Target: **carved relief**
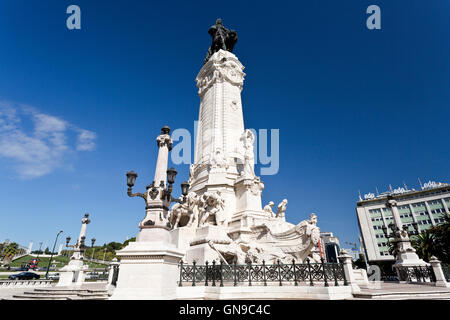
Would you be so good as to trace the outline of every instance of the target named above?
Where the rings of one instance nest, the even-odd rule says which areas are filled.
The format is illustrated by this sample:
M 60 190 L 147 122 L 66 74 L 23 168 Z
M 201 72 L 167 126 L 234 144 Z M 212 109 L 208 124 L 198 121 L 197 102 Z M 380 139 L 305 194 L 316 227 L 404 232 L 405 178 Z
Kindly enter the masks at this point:
M 199 212 L 201 217 L 200 220 L 199 227 L 204 226 L 208 224 L 219 225 L 225 225 L 225 220 L 222 214 L 224 207 L 224 200 L 221 195 L 219 191 L 213 192 L 206 192 L 200 197 L 199 204 Z
M 232 84 L 239 87 L 241 91 L 243 84 L 245 74 L 242 65 L 233 54 L 222 50 L 220 50 L 213 55 L 209 61 L 200 72 L 196 79 L 199 90 L 198 94 L 202 96 L 214 83 L 218 82 L 227 81 Z

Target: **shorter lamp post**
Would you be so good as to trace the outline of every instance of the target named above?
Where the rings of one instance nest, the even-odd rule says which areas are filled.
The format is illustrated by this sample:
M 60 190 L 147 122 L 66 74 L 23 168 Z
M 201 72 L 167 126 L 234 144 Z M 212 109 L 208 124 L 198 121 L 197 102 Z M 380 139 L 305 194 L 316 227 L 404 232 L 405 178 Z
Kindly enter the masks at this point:
M 92 253 L 91 260 L 93 260 L 95 249 L 94 244 L 96 240 L 97 239 L 93 238 L 91 240 L 91 246 L 93 250 Z
M 104 251 L 104 256 L 103 261 L 105 261 L 106 253 L 107 249 L 105 246 Z
M 59 231 L 56 237 L 53 248 L 51 254 L 47 269 L 46 271 L 45 278 L 48 279 L 48 275 L 50 267 L 52 260 L 53 255 L 55 250 L 55 245 L 56 247 L 57 240 L 59 236 L 63 231 L 61 231 L 63 230 Z

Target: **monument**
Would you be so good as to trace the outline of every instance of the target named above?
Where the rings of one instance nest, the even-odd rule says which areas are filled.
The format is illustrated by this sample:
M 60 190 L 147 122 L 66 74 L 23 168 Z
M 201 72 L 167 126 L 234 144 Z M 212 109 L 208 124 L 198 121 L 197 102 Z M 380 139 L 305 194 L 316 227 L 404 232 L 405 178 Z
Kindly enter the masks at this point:
M 253 132 L 244 127 L 243 111 L 241 97 L 245 76 L 243 65 L 232 52 L 237 39 L 236 31 L 226 29 L 219 18 L 209 30 L 212 41 L 202 68 L 196 78 L 200 103 L 198 129 L 195 144 L 194 163 L 190 166 L 189 181 L 181 184 L 182 194 L 181 198 L 173 198 L 171 194 L 176 172 L 173 168 L 167 170 L 169 154 L 172 144 L 169 127 L 163 127 L 157 139 L 158 155 L 154 178 L 144 193 L 133 193 L 132 188 L 137 177 L 134 171 L 127 172 L 128 196 L 144 198 L 147 213 L 139 225 L 140 231 L 135 242 L 131 242 L 127 247 L 117 252 L 120 262 L 120 271 L 112 299 L 170 299 L 176 297 L 176 283 L 179 262 L 204 264 L 208 262 L 237 263 L 290 263 L 294 260 L 301 264 L 308 256 L 314 261 L 321 261 L 314 250 L 321 238 L 315 214 L 295 225 L 286 221 L 287 199 L 281 200 L 273 213 L 274 202 L 269 202 L 263 210 L 261 196 L 265 185 L 255 173 L 253 144 L 255 140 Z M 176 202 L 170 209 L 171 202 Z
M 60 277 L 57 286 L 70 286 L 74 285 L 81 286 L 85 279 L 85 270 L 89 267 L 86 265 L 84 265 L 84 252 L 86 247 L 85 244 L 87 224 L 91 223 L 90 222 L 89 215 L 87 212 L 81 220 L 82 224 L 79 236 L 76 243 L 73 245 L 69 245 L 71 238 L 69 237 L 66 238 L 66 247 L 73 247 L 74 250 L 69 263 L 60 270 Z
M 404 226 L 401 220 L 397 205 L 397 201 L 391 196 L 393 195 L 388 195 L 387 199 L 386 206 L 391 209 L 394 222 L 389 226 L 392 232 L 392 235 L 389 235 L 386 227 L 383 227 L 383 231 L 387 239 L 391 237 L 394 238 L 393 242 L 396 247 L 396 260 L 393 266 L 396 270 L 400 278 L 399 268 L 405 267 L 424 266 L 430 265 L 424 261 L 425 260 L 420 259 L 415 250 L 412 246 L 411 241 L 409 237 L 408 230 L 407 226 Z M 414 223 L 414 227 L 417 228 L 417 223 Z

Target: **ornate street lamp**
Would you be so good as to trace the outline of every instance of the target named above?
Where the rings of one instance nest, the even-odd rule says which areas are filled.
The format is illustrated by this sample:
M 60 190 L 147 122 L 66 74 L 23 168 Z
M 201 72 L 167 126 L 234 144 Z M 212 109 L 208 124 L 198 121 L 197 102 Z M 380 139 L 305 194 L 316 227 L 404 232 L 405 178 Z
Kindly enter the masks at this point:
M 176 175 L 177 175 L 177 171 L 172 167 L 171 168 L 167 170 L 167 180 L 170 186 L 171 185 L 174 183 Z
M 168 186 L 162 191 L 160 199 L 168 201 L 169 203 L 173 202 L 184 203 L 190 186 L 188 182 L 184 181 L 181 185 L 182 195 L 182 199 L 173 198 L 171 194 L 173 190 L 173 186 L 177 173 L 177 171 L 173 168 L 167 169 L 167 178 Z M 137 175 L 134 171 L 130 171 L 126 173 L 128 189 L 127 193 L 129 197 L 140 197 L 147 201 L 147 192 L 153 200 L 158 194 L 158 190 L 154 182 L 146 187 L 147 190 L 146 193 L 138 193 L 140 192 L 133 193 L 132 191 Z
M 91 260 L 93 259 L 95 250 L 94 245 L 94 244 L 96 240 L 97 239 L 93 238 L 91 240 L 91 246 L 93 249 L 92 253 Z
M 186 203 L 188 191 L 190 186 L 186 181 L 181 184 L 181 190 L 182 196 L 178 198 L 172 198 L 173 185 L 178 171 L 173 168 L 167 170 L 169 154 L 172 148 L 172 140 L 170 136 L 170 127 L 164 126 L 156 139 L 158 150 L 157 164 L 156 165 L 154 179 L 152 183 L 146 187 L 146 191 L 143 193 L 137 192 L 133 193 L 133 187 L 138 174 L 132 170 L 126 173 L 128 186 L 127 195 L 130 197 L 139 197 L 143 198 L 146 204 L 146 217 L 138 224 L 142 230 L 148 226 L 163 228 L 170 228 L 170 223 L 168 220 L 168 208 L 171 202 Z
M 190 186 L 188 182 L 186 181 L 185 181 L 181 184 L 182 194 L 184 197 L 187 196 L 189 187 Z
M 128 171 L 126 175 L 127 177 L 127 184 L 129 188 L 132 188 L 134 186 L 135 182 L 136 179 L 138 175 L 133 171 L 129 171 L 129 173 Z

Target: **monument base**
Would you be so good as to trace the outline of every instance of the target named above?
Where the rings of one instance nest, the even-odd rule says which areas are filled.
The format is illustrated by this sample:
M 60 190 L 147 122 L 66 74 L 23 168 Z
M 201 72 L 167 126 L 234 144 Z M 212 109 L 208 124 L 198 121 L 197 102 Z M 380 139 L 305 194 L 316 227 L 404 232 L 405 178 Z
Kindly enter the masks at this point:
M 223 257 L 219 253 L 213 246 L 216 245 L 230 244 L 232 241 L 227 235 L 226 229 L 219 226 L 209 225 L 197 229 L 194 238 L 190 242 L 190 246 L 186 253 L 184 261 L 191 264 L 194 260 L 198 264 L 205 264 L 207 260 L 210 263 L 214 260 L 220 261 Z
M 60 272 L 60 276 L 57 284 L 56 285 L 57 287 L 64 286 L 81 286 L 85 279 L 85 274 L 84 270 L 88 266 L 84 266 L 82 260 L 71 260 L 68 265 L 62 268 Z
M 128 246 L 123 249 L 118 251 L 117 255 L 120 259 L 120 269 L 116 286 L 111 299 L 116 300 L 145 300 L 176 299 L 177 280 L 179 277 L 179 262 L 185 253 L 174 246 L 170 241 L 170 234 L 168 230 L 160 228 L 147 228 L 141 230 L 137 238 L 140 241 L 130 242 Z
M 393 266 L 394 267 L 401 267 L 420 266 L 428 266 L 430 265 L 423 260 L 422 259 L 421 260 L 415 252 L 403 252 L 405 253 L 400 253 L 397 257 L 397 259 Z
M 265 299 L 274 300 L 298 299 L 301 300 L 338 300 L 349 299 L 353 297 L 351 286 L 332 286 L 328 287 L 320 286 L 310 286 L 306 285 L 302 286 L 289 286 L 269 285 L 267 286 L 226 286 L 222 287 L 218 286 L 183 286 L 177 288 L 177 299 L 184 300 L 188 299 L 197 300 L 234 300 L 238 299 L 243 300 Z

